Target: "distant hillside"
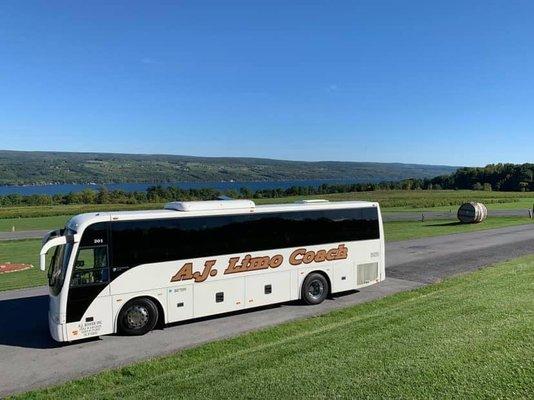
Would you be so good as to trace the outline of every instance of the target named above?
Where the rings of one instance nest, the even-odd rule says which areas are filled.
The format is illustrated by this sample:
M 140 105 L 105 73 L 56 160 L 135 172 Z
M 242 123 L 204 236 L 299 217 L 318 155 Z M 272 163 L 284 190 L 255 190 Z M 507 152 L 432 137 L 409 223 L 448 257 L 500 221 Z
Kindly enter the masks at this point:
M 407 178 L 430 178 L 454 172 L 458 167 L 392 163 L 346 162 L 313 162 L 291 161 L 251 158 L 230 158 L 200 157 L 173 155 L 151 155 L 92 153 L 0 151 L 0 184 L 8 185 L 69 183 L 120 183 L 127 182 L 150 183 L 208 181 L 268 181 L 330 179 L 349 179 L 360 182 L 394 181 Z

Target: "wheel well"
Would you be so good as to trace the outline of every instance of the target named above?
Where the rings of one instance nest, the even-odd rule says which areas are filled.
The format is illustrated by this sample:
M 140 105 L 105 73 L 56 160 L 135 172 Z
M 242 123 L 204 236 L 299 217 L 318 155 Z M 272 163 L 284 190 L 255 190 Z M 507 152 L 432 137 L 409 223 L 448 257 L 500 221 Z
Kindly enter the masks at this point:
M 125 306 L 131 302 L 135 300 L 142 299 L 148 299 L 154 302 L 158 310 L 158 320 L 156 324 L 156 327 L 161 328 L 163 328 L 165 324 L 165 317 L 163 307 L 159 300 L 152 296 L 147 295 L 144 295 L 136 297 L 130 299 L 125 303 L 122 305 L 119 311 L 116 316 L 116 321 L 115 323 L 116 327 L 116 331 L 118 327 L 118 319 L 120 314 Z
M 145 296 L 148 298 L 154 301 L 158 310 L 158 319 L 155 326 L 161 329 L 164 327 L 165 323 L 165 317 L 163 307 L 160 302 L 160 301 L 150 296 Z
M 331 281 L 328 275 L 328 274 L 321 270 L 316 270 L 308 273 L 302 282 L 304 283 L 304 280 L 311 274 L 316 273 L 322 275 L 326 280 L 328 284 L 328 295 L 330 296 L 332 293 L 332 288 Z M 301 296 L 302 290 L 302 284 L 301 287 L 300 294 Z

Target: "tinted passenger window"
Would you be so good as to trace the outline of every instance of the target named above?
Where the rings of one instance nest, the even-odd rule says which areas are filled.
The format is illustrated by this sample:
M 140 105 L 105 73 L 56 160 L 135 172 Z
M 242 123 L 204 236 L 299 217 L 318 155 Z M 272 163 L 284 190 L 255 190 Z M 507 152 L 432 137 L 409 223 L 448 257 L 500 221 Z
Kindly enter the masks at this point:
M 378 214 L 376 208 L 289 212 L 200 217 L 178 218 L 163 220 L 121 221 L 111 223 L 113 267 L 133 267 L 139 264 L 244 252 L 349 241 L 375 239 L 379 238 Z

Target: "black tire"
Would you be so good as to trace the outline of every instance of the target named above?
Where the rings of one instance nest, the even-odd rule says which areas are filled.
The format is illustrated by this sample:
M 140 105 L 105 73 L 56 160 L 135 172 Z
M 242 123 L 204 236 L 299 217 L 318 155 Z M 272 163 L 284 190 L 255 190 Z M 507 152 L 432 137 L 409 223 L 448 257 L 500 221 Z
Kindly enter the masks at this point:
M 306 304 L 313 305 L 319 304 L 323 302 L 328 295 L 329 291 L 329 285 L 327 280 L 322 274 L 318 273 L 311 273 L 306 277 L 302 286 L 301 295 L 302 299 Z
M 126 335 L 143 335 L 152 330 L 155 326 L 158 320 L 158 309 L 152 300 L 145 298 L 138 298 L 129 301 L 124 305 L 119 314 L 118 323 L 119 332 Z

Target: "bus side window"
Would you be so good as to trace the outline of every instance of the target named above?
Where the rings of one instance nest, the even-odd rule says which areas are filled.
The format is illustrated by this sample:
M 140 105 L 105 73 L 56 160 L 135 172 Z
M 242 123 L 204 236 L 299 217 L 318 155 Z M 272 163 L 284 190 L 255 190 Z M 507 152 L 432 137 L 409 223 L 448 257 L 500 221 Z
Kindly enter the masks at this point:
M 109 278 L 107 246 L 98 246 L 96 247 L 84 247 L 79 249 L 77 254 L 71 279 L 71 286 L 77 286 L 104 283 L 108 282 Z

